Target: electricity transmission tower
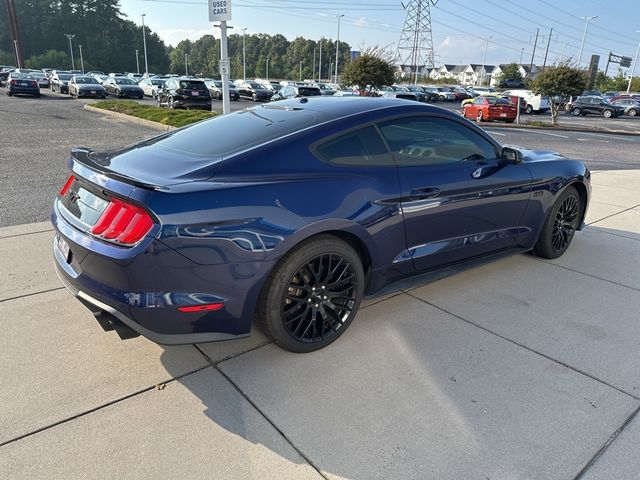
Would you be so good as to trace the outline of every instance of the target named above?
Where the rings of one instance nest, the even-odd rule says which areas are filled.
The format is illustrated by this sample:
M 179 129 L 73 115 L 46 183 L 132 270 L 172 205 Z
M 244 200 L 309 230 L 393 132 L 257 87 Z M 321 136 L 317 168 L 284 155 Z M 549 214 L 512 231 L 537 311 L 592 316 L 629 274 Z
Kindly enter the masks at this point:
M 434 68 L 434 55 L 430 9 L 431 5 L 435 6 L 438 0 L 412 0 L 406 5 L 402 3 L 403 7 L 407 12 L 396 55 L 399 60 L 401 67 L 410 66 L 411 72 L 415 74 L 416 83 L 420 67 L 425 67 L 430 69 Z

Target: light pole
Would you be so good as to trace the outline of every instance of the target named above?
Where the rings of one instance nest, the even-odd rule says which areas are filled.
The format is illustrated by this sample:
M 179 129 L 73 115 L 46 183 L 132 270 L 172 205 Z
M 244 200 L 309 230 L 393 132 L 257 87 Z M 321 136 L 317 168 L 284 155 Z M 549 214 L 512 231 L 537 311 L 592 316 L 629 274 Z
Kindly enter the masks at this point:
M 16 66 L 19 68 L 23 67 L 20 64 L 20 59 L 18 45 L 18 41 L 14 39 L 13 41 L 14 45 L 15 52 L 16 58 Z
M 522 59 L 524 52 L 524 47 L 522 47 L 521 52 L 519 63 L 519 65 L 522 65 Z
M 266 79 L 268 82 L 269 78 L 269 58 L 267 58 L 266 61 Z
M 139 50 L 137 49 L 135 50 L 136 60 L 137 71 L 138 75 L 140 73 L 139 62 Z
M 242 32 L 242 36 L 243 54 L 243 79 L 247 80 L 246 79 L 246 54 L 245 37 L 245 33 L 247 29 L 247 27 L 241 28 Z
M 319 54 L 318 73 L 318 77 L 321 82 L 322 80 L 322 51 L 323 37 L 321 37 L 320 42 Z
M 586 37 L 588 27 L 590 20 L 598 18 L 598 16 L 589 16 L 585 17 L 580 17 L 586 20 L 585 28 L 583 36 L 579 53 L 578 62 L 577 61 L 578 68 L 580 67 L 582 55 Z
M 626 93 L 630 92 L 631 85 L 637 62 L 638 58 L 638 54 L 640 53 L 640 42 L 639 42 L 632 67 L 630 76 L 627 88 Z M 640 33 L 640 30 L 637 30 L 636 33 Z
M 185 76 L 188 76 L 188 53 L 185 53 Z
M 81 66 L 81 70 L 84 75 L 84 68 L 83 57 L 82 46 L 80 43 L 79 48 L 80 56 Z
M 144 57 L 145 63 L 145 77 L 148 77 L 148 59 L 147 54 L 146 37 L 146 33 L 145 29 L 144 18 L 147 15 L 143 13 L 141 16 L 142 20 L 143 40 Z
M 333 62 L 330 62 L 329 74 L 327 75 L 329 76 L 328 80 L 331 84 L 332 83 L 331 80 L 331 73 L 333 69 Z
M 300 61 L 299 64 L 299 80 L 301 83 L 302 79 L 302 69 L 303 61 Z
M 484 84 L 485 74 L 485 67 L 486 57 L 488 46 L 488 42 L 491 37 L 492 39 L 492 36 L 484 36 L 485 42 L 485 46 L 482 64 L 482 76 L 480 85 L 482 86 Z
M 338 57 L 339 53 L 339 46 L 340 24 L 340 19 L 345 15 L 343 14 L 338 14 L 340 15 L 336 15 L 337 19 L 337 33 L 336 48 L 335 69 L 335 81 L 337 84 L 338 72 L 338 65 L 339 61 Z
M 73 34 L 66 34 L 64 35 L 68 38 L 69 44 L 70 52 L 72 64 L 72 70 L 76 69 L 75 68 L 74 58 L 73 54 L 72 43 L 72 39 L 76 36 Z
M 316 47 L 314 47 L 313 54 L 312 73 L 312 80 L 315 81 L 316 79 L 315 75 L 316 59 Z

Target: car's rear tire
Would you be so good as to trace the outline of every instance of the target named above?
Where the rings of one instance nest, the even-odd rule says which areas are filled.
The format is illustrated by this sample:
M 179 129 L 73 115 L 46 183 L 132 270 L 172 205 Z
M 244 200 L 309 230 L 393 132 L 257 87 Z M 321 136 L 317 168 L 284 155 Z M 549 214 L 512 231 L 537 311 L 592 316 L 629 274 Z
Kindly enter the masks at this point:
M 637 110 L 632 108 L 633 109 L 631 109 L 626 113 L 630 116 L 632 116 L 632 117 L 637 115 Z
M 582 202 L 579 194 L 575 187 L 569 186 L 560 194 L 551 209 L 543 226 L 537 242 L 533 250 L 534 255 L 544 258 L 551 259 L 559 257 L 565 252 L 570 244 L 581 219 L 583 210 Z
M 328 345 L 337 339 L 348 327 L 356 315 L 364 290 L 364 273 L 361 261 L 354 249 L 344 242 L 331 235 L 319 235 L 295 247 L 282 258 L 271 273 L 262 290 L 258 304 L 256 321 L 258 328 L 283 349 L 298 353 L 312 352 Z
M 582 113 L 581 112 L 580 108 L 573 108 L 570 113 L 574 116 L 578 116 Z
M 613 115 L 613 111 L 607 109 L 602 112 L 602 116 L 605 118 L 611 118 Z
M 525 109 L 525 113 L 527 114 L 531 114 L 533 113 L 533 109 L 532 105 L 527 105 Z
M 257 94 L 254 93 L 252 96 L 252 100 L 253 102 L 257 102 L 258 101 Z
M 7 92 L 7 96 L 11 97 L 13 94 L 12 92 L 8 91 Z

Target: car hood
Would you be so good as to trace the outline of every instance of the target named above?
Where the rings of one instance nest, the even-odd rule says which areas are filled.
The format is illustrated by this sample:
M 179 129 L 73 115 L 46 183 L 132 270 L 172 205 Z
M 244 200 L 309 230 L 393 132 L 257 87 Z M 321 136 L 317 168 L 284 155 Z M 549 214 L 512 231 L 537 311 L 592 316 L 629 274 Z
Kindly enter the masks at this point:
M 521 154 L 524 162 L 552 161 L 553 160 L 562 160 L 568 158 L 555 151 L 545 150 L 534 150 L 528 149 L 524 147 L 515 145 L 504 145 L 502 146 L 512 148 L 518 150 Z

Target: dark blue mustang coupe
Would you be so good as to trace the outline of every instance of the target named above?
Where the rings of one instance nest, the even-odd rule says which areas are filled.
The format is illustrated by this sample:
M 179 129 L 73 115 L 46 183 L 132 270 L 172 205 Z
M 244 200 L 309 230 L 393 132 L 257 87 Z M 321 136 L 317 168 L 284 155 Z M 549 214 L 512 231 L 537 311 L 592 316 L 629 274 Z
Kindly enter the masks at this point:
M 501 146 L 485 132 L 457 114 L 420 103 L 388 98 L 300 98 L 263 105 L 176 130 L 116 151 L 101 153 L 84 148 L 73 149 L 69 164 L 72 173 L 53 204 L 52 221 L 57 231 L 53 248 L 58 274 L 69 290 L 94 312 L 105 328 L 143 335 L 161 344 L 204 342 L 248 336 L 253 322 L 281 347 L 294 352 L 308 352 L 324 347 L 340 336 L 354 319 L 362 298 L 442 276 L 464 267 L 506 254 L 527 251 L 548 259 L 562 255 L 583 223 L 590 194 L 590 172 L 582 162 L 569 160 L 555 153 Z

